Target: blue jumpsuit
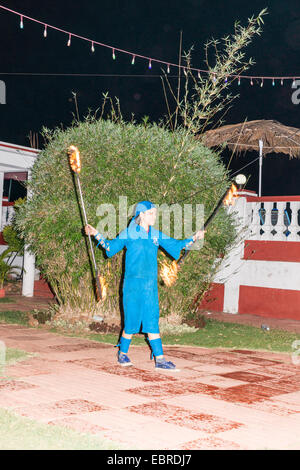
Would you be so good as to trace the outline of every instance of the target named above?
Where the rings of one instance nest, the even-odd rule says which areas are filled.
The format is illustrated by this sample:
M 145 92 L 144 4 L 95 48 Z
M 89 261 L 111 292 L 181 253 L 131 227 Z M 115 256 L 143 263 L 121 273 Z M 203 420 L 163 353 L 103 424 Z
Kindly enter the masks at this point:
M 189 245 L 193 241 L 193 237 L 182 240 L 176 240 L 166 235 L 150 226 L 148 232 L 132 219 L 128 227 L 121 232 L 114 240 L 107 240 L 101 236 L 100 240 L 97 246 L 101 244 L 106 251 L 107 256 L 111 257 L 126 247 L 125 272 L 123 290 L 124 324 L 124 330 L 126 334 L 132 334 L 141 332 L 146 333 L 159 333 L 159 312 L 158 289 L 157 281 L 158 275 L 157 252 L 159 246 L 163 249 L 175 259 L 179 258 L 181 250 Z

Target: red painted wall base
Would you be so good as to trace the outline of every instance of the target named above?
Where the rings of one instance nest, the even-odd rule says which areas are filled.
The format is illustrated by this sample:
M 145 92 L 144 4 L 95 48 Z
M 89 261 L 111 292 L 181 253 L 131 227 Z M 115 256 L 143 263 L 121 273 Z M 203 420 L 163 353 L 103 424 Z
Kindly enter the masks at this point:
M 300 262 L 300 241 L 268 241 L 246 240 L 244 243 L 244 259 L 249 260 L 277 261 L 296 262 Z
M 240 286 L 239 297 L 239 314 L 250 314 L 275 318 L 300 320 L 300 291 L 269 288 L 246 286 Z

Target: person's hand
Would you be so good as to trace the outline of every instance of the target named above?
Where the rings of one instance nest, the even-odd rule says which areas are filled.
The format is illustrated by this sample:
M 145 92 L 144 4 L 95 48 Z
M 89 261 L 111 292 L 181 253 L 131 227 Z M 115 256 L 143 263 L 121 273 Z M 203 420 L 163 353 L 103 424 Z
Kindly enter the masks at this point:
M 205 234 L 206 230 L 200 230 L 197 232 L 196 233 L 193 238 L 195 243 L 196 239 L 197 240 L 203 239 Z
M 85 226 L 85 231 L 86 235 L 90 235 L 93 236 L 97 234 L 98 233 L 96 229 L 90 225 L 88 224 L 86 225 Z

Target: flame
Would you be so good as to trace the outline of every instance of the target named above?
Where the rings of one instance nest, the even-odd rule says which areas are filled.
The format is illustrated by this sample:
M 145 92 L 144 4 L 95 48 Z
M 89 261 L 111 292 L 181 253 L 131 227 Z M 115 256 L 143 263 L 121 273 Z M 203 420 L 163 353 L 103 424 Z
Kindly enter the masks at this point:
M 177 278 L 178 268 L 177 262 L 175 261 L 174 261 L 170 264 L 169 264 L 165 261 L 161 263 L 161 266 L 160 275 L 166 285 L 166 286 L 171 287 L 169 286 L 173 285 Z
M 224 200 L 224 204 L 228 206 L 230 205 L 234 205 L 234 200 L 237 196 L 238 198 L 237 191 L 237 187 L 233 184 L 232 184 L 227 196 L 226 197 Z
M 101 288 L 102 300 L 106 300 L 105 299 L 107 295 L 107 291 L 108 287 L 105 277 L 101 276 L 98 276 Z
M 73 171 L 77 173 L 79 173 L 81 169 L 80 154 L 78 148 L 73 145 L 71 145 L 68 150 L 69 155 L 69 159 L 70 165 Z

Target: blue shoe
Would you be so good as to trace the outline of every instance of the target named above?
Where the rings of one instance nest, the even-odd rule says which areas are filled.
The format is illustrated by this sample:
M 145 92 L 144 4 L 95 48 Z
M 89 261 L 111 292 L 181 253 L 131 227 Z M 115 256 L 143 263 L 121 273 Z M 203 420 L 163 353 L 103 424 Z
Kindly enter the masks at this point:
M 118 355 L 118 363 L 122 366 L 131 366 L 133 365 L 129 358 L 126 354 L 122 353 L 119 350 Z
M 160 359 L 156 359 L 155 363 L 155 367 L 159 369 L 170 370 L 179 370 L 177 369 L 176 369 L 176 365 L 170 361 L 166 361 L 166 359 L 164 358 Z

